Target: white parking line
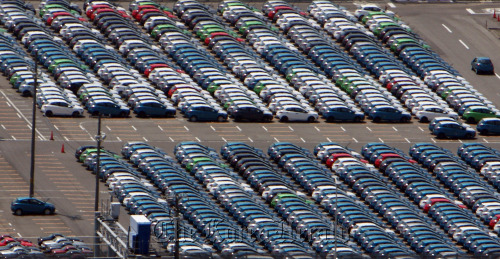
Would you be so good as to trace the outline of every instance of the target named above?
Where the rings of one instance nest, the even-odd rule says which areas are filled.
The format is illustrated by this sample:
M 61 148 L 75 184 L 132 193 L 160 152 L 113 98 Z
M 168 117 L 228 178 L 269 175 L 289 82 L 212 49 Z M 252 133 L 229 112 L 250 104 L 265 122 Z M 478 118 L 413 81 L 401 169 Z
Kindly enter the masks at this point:
M 216 132 L 216 130 L 211 124 L 210 128 L 215 132 Z
M 111 132 L 112 131 L 110 127 L 108 126 L 106 126 L 107 129 L 109 129 L 107 130 Z
M 235 127 L 241 132 L 243 130 L 238 126 Z
M 306 141 L 301 137 L 300 139 L 305 143 Z
M 315 129 L 319 132 L 320 132 L 320 129 L 318 127 L 314 126 Z
M 275 136 L 274 139 L 276 142 L 280 142 L 279 141 Z
M 461 40 L 459 40 L 460 43 L 468 50 L 469 50 L 469 47 Z
M 189 131 L 189 128 L 186 126 L 183 127 L 187 130 L 185 131 Z
M 14 109 L 18 112 L 18 117 L 20 112 L 22 117 L 27 123 L 27 124 L 31 126 L 31 122 L 25 117 L 10 99 L 3 91 L 4 90 L 0 90 L 0 91 L 7 101 L 7 103 L 10 103 Z M 44 136 L 36 129 L 35 128 L 36 133 L 44 140 L 46 140 Z
M 13 140 L 18 140 L 13 136 L 11 136 Z
M 9 107 L 11 107 L 11 104 L 8 102 L 6 102 Z
M 249 136 L 248 138 L 251 143 L 253 143 L 253 141 Z
M 56 126 L 58 125 L 54 125 L 54 127 L 57 131 L 58 130 L 60 129 Z
M 383 139 L 379 138 L 380 142 L 383 143 L 384 143 Z
M 159 125 L 158 124 L 158 128 L 162 131 L 164 131 L 162 127 Z
M 328 137 L 326 138 L 328 142 L 332 142 L 330 138 Z
M 1 127 L 5 130 L 7 129 L 5 127 L 2 123 Z
M 409 139 L 408 141 L 408 138 L 405 138 L 405 140 L 409 143 L 411 143 Z
M 475 14 L 475 12 L 470 8 L 465 8 L 467 9 L 465 10 L 471 14 Z
M 430 139 L 435 143 L 436 143 L 436 140 L 433 138 Z
M 143 136 L 144 141 L 148 142 L 148 139 L 147 139 L 144 137 Z
M 346 131 L 345 128 L 344 129 L 341 125 L 340 128 L 345 132 Z
M 366 127 L 368 131 L 372 132 L 372 130 L 368 127 Z
M 175 142 L 174 139 L 173 140 L 170 136 L 169 139 L 172 141 L 170 142 Z
M 392 129 L 393 127 L 394 131 L 398 132 L 396 131 L 398 131 L 396 127 L 393 126 Z
M 201 142 L 201 140 L 197 137 L 194 138 L 199 142 Z
M 117 137 L 117 140 L 121 142 L 122 141 L 117 135 L 116 139 Z
M 500 79 L 500 74 L 499 76 L 496 72 L 495 75 L 495 76 Z
M 267 132 L 269 130 L 264 126 L 261 127 Z
M 357 139 L 353 137 L 352 139 L 357 143 L 358 143 L 358 140 Z
M 457 140 L 461 143 L 464 143 L 459 139 Z
M 420 127 L 420 126 L 418 128 L 423 132 L 425 130 Z
M 444 24 L 441 25 L 450 33 L 452 33 L 452 30 L 451 30 Z
M 294 129 L 290 126 L 288 126 L 291 131 L 294 131 Z
M 23 236 L 19 233 L 16 234 L 20 237 L 21 237 Z
M 392 8 L 396 8 L 396 5 L 390 2 L 387 4 L 387 5 Z
M 483 140 L 485 143 L 489 143 L 484 137 Z
M 227 140 L 223 137 L 221 137 L 224 142 L 227 142 Z
M 131 126 L 133 130 L 134 128 L 134 131 L 137 131 L 136 127 L 132 125 Z
M 69 140 L 66 136 L 62 137 L 67 141 L 69 141 Z
M 21 114 L 17 113 L 17 116 L 22 119 L 22 118 Z

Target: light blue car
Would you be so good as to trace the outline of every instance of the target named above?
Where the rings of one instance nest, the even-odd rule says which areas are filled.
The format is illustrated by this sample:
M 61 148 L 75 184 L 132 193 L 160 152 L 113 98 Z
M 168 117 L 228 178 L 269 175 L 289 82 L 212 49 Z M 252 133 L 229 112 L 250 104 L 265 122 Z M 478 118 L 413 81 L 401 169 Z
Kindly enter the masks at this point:
M 500 118 L 483 118 L 477 125 L 477 131 L 482 135 L 487 135 L 491 134 L 495 135 L 500 134 Z
M 470 139 L 475 137 L 476 133 L 476 132 L 473 128 L 467 127 L 457 122 L 454 122 L 444 121 L 435 125 L 434 130 L 433 128 L 432 134 L 437 136 L 437 138 L 466 138 Z

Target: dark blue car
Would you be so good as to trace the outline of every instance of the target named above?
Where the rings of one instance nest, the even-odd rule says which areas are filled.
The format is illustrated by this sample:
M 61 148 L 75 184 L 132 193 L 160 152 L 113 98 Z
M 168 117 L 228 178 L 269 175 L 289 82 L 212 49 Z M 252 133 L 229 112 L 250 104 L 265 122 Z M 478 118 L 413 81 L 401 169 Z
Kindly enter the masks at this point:
M 471 63 L 471 69 L 477 73 L 475 74 L 485 73 L 490 74 L 494 74 L 494 67 L 492 62 L 490 58 L 486 57 L 477 57 L 473 59 Z
M 483 118 L 477 125 L 477 131 L 482 135 L 494 134 L 495 135 L 500 134 L 500 119 L 498 118 Z
M 16 199 L 11 203 L 11 209 L 14 214 L 19 216 L 25 214 L 43 214 L 47 215 L 54 214 L 55 210 L 55 206 L 53 204 L 39 200 L 39 199 L 27 197 L 20 197 Z
M 185 112 L 185 116 L 192 122 L 199 121 L 217 121 L 221 122 L 226 121 L 228 116 L 226 112 L 221 110 L 218 110 L 208 105 L 193 105 Z

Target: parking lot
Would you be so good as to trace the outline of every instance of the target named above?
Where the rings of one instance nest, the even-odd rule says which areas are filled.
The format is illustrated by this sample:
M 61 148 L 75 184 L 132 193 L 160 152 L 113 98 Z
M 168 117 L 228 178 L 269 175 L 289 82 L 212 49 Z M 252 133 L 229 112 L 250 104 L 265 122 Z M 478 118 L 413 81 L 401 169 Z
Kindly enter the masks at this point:
M 21 97 L 10 85 L 5 77 L 0 77 L 0 167 L 4 175 L 0 180 L 0 195 L 2 200 L 0 207 L 0 233 L 26 237 L 37 237 L 53 233 L 59 233 L 77 236 L 93 236 L 94 204 L 94 176 L 75 161 L 74 152 L 79 146 L 95 144 L 97 132 L 97 119 L 86 114 L 81 118 L 45 117 L 37 108 L 36 139 L 35 196 L 54 203 L 57 208 L 56 216 L 13 216 L 10 210 L 10 203 L 13 198 L 28 195 L 30 166 L 31 115 L 32 97 Z M 321 119 L 315 123 L 282 123 L 275 120 L 269 123 L 241 122 L 190 122 L 179 113 L 173 118 L 137 118 L 134 114 L 128 118 L 102 118 L 102 131 L 106 136 L 104 148 L 118 153 L 126 141 L 144 141 L 161 148 L 171 156 L 174 145 L 184 141 L 195 141 L 217 149 L 226 142 L 245 142 L 265 151 L 273 142 L 290 142 L 310 150 L 320 142 L 335 142 L 359 151 L 362 146 L 370 142 L 382 142 L 405 151 L 413 144 L 420 142 L 429 142 L 454 151 L 462 142 L 480 142 L 500 150 L 500 136 L 478 136 L 472 140 L 437 139 L 429 132 L 427 123 L 421 123 L 414 119 L 408 123 L 374 123 L 369 120 L 362 123 L 328 123 Z M 429 43 L 433 50 L 457 70 L 480 92 L 500 108 L 499 74 L 479 76 L 470 70 L 470 61 L 477 56 L 488 56 L 500 66 L 500 44 L 495 29 L 500 29 L 500 23 L 491 17 L 494 3 L 419 4 L 379 3 L 394 11 L 424 39 Z M 110 198 L 105 187 L 101 182 L 101 198 L 105 201 Z M 358 2 L 343 4 L 353 11 Z M 126 226 L 128 221 L 123 211 L 121 222 Z M 297 4 L 302 8 L 308 4 Z M 258 3 L 251 4 L 260 7 Z

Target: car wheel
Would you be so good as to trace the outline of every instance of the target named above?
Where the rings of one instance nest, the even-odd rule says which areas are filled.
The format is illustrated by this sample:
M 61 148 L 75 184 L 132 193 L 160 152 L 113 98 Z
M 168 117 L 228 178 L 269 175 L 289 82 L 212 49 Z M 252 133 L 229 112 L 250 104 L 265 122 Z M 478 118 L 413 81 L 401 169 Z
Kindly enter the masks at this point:
M 315 118 L 313 116 L 309 116 L 311 117 L 308 117 L 307 121 L 310 123 L 315 122 Z
M 142 118 L 146 117 L 146 116 L 145 112 L 141 111 L 142 112 L 139 112 L 138 116 Z
M 428 118 L 426 117 L 422 117 L 420 120 L 420 122 L 424 122 L 422 123 L 428 122 Z
M 16 215 L 20 216 L 24 214 L 23 213 L 22 209 L 19 209 L 15 210 L 15 215 Z
M 487 135 L 488 134 L 488 130 L 484 129 L 479 132 L 483 135 Z
M 284 116 L 280 118 L 280 122 L 287 122 L 288 121 L 288 117 L 286 116 Z
M 334 122 L 335 118 L 332 116 L 330 116 L 326 118 L 326 121 L 329 122 Z
M 475 119 L 471 117 L 470 116 L 467 120 L 467 123 L 475 123 Z
M 224 122 L 225 120 L 226 119 L 222 116 L 218 116 L 217 119 L 218 122 Z
M 446 138 L 445 137 L 445 134 L 443 133 L 439 133 L 437 136 L 437 138 L 442 139 Z
M 23 92 L 22 95 L 23 97 L 27 97 L 31 96 L 31 92 L 27 90 Z
M 189 121 L 194 122 L 195 122 L 197 121 L 197 117 L 193 115 L 193 117 L 192 115 L 189 119 Z
M 76 117 L 75 118 L 80 116 L 80 113 L 76 111 L 72 113 L 72 117 Z
M 373 120 L 373 121 L 378 123 L 379 121 L 380 123 L 381 119 L 380 117 L 375 117 Z
M 53 112 L 49 110 L 45 112 L 45 116 L 50 117 L 54 116 L 53 115 Z
M 52 214 L 52 211 L 51 210 L 47 208 L 47 209 L 44 210 L 44 215 L 48 215 Z

